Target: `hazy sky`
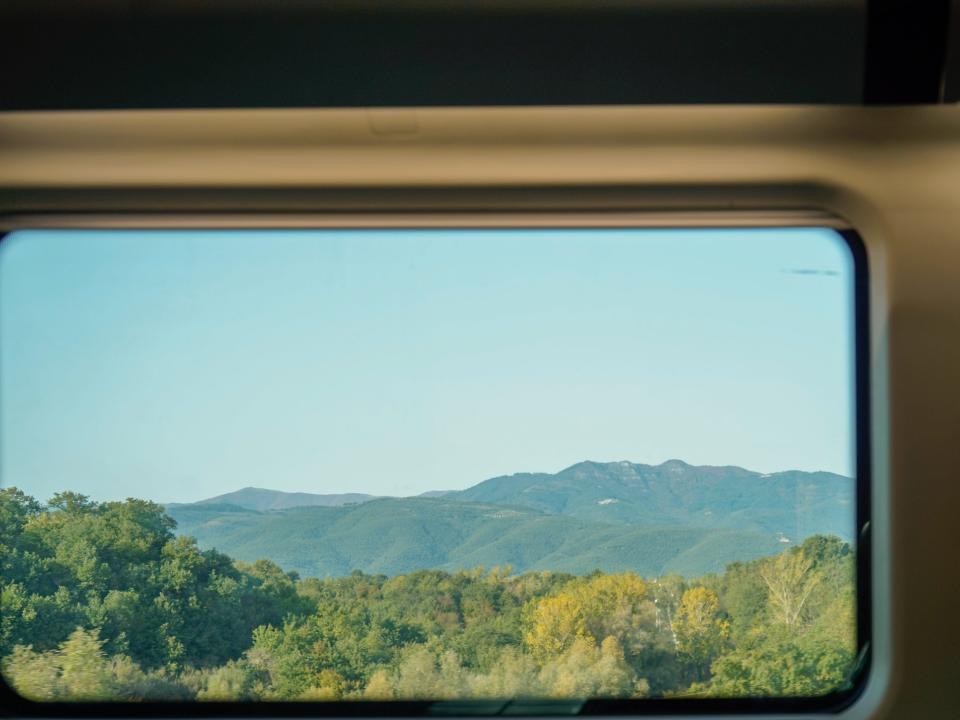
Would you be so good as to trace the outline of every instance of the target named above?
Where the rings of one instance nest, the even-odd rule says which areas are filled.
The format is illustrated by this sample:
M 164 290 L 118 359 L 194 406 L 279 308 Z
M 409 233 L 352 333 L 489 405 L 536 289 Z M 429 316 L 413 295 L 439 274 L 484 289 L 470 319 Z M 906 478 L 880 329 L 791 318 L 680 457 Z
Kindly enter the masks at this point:
M 400 494 L 465 487 L 492 476 L 523 471 L 556 471 L 584 459 L 654 463 L 677 457 L 694 464 L 733 464 L 764 472 L 798 468 L 853 474 L 852 262 L 842 241 L 829 230 L 634 230 L 185 232 L 37 231 L 13 233 L 0 245 L 0 481 L 43 499 L 64 488 L 106 499 L 135 496 L 164 501 L 191 501 L 251 485 L 292 491 Z

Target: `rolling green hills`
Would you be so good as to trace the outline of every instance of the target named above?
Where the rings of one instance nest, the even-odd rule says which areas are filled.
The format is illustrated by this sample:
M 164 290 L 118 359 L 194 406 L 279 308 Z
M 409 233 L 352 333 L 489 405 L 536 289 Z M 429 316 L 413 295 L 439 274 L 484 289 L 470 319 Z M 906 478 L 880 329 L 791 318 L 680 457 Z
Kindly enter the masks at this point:
M 178 524 L 178 533 L 195 536 L 202 547 L 214 547 L 246 562 L 265 557 L 307 576 L 343 576 L 354 570 L 393 575 L 424 568 L 456 569 L 511 564 L 516 571 L 545 570 L 585 573 L 598 569 L 610 572 L 633 570 L 649 577 L 671 572 L 693 575 L 722 570 L 727 563 L 772 554 L 784 547 L 774 536 L 758 532 L 690 527 L 644 527 L 586 521 L 530 509 L 429 498 L 378 499 L 359 505 L 335 507 L 305 507 L 264 513 L 227 505 L 190 505 L 167 508 Z

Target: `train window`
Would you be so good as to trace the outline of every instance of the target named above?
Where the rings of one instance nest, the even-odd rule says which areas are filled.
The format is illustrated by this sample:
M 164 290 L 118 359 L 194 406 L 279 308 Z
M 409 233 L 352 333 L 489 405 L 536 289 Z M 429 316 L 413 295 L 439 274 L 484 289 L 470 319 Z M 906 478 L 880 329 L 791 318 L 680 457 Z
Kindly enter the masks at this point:
M 64 702 L 111 703 L 127 715 L 164 701 L 197 702 L 190 712 L 374 714 L 627 713 L 653 708 L 776 710 L 834 709 L 855 696 L 866 669 L 869 557 L 860 533 L 868 518 L 863 345 L 866 273 L 857 236 L 825 227 L 739 228 L 406 228 L 289 230 L 21 230 L 6 236 L 0 247 L 0 509 L 2 556 L 0 647 L 5 691 L 40 714 Z

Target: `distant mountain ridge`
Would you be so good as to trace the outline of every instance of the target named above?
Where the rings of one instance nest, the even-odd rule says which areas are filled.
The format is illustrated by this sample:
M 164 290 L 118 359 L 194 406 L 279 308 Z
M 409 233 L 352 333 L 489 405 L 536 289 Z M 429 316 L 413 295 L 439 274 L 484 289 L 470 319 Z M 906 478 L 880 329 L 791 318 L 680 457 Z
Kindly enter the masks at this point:
M 491 478 L 465 490 L 444 496 L 451 499 L 519 505 L 584 519 L 635 524 L 690 524 L 703 527 L 746 529 L 804 537 L 819 533 L 835 534 L 849 540 L 853 531 L 853 506 L 855 483 L 853 479 L 832 473 L 792 471 L 764 474 L 733 466 L 692 466 L 680 460 L 669 460 L 659 465 L 636 464 L 624 461 L 601 463 L 585 460 L 555 474 L 525 473 Z
M 649 576 L 672 572 L 695 575 L 722 570 L 728 563 L 767 555 L 816 533 L 853 539 L 854 480 L 833 473 L 789 471 L 764 475 L 737 467 L 693 466 L 675 459 L 655 466 L 621 462 L 601 463 L 584 461 L 556 473 L 527 473 L 491 478 L 463 491 L 435 491 L 411 498 L 382 498 L 360 493 L 325 495 L 247 488 L 192 504 L 168 504 L 167 511 L 178 523 L 178 532 L 195 536 L 202 547 L 214 547 L 245 561 L 264 557 L 306 575 L 335 576 L 358 570 L 394 575 L 424 568 L 450 569 L 510 564 L 517 570 L 550 570 L 576 572 L 633 570 Z
M 319 494 L 300 492 L 288 492 L 252 487 L 248 487 L 193 503 L 168 503 L 167 508 L 189 505 L 231 505 L 250 510 L 260 511 L 289 509 L 296 507 L 323 506 L 328 507 L 366 502 L 374 499 L 378 496 L 363 493 Z

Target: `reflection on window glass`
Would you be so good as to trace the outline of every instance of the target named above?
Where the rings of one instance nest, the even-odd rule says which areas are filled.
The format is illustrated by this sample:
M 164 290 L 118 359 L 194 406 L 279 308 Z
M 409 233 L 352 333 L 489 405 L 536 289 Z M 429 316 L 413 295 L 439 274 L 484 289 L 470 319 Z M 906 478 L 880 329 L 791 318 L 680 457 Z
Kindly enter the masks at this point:
M 31 231 L 8 235 L 0 248 L 0 513 L 2 569 L 0 635 L 3 677 L 20 695 L 39 700 L 337 701 L 447 699 L 823 696 L 846 687 L 856 657 L 853 265 L 843 239 L 831 230 L 606 230 L 203 231 L 199 232 Z

